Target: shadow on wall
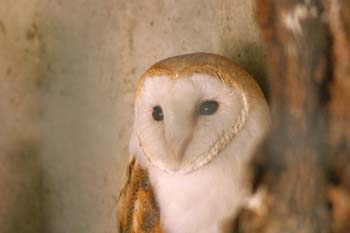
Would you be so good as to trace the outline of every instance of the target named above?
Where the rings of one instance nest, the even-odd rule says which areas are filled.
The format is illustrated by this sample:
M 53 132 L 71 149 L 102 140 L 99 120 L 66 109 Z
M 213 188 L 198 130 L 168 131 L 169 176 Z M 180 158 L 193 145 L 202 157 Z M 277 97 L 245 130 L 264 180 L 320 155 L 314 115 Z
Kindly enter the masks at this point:
M 269 93 L 268 80 L 267 75 L 268 75 L 266 62 L 265 59 L 265 52 L 263 46 L 257 46 L 256 43 L 245 43 L 235 51 L 233 53 L 232 59 L 239 65 L 249 72 L 255 79 L 258 83 L 262 89 L 268 101 L 269 101 Z
M 235 40 L 234 35 L 228 35 L 225 39 L 221 41 L 222 50 L 224 56 L 231 59 L 238 65 L 245 69 L 258 83 L 262 89 L 266 98 L 269 102 L 269 95 L 268 74 L 266 60 L 266 52 L 265 48 L 258 37 L 249 41 L 239 41 L 234 44 L 230 43 Z
M 2 155 L 0 167 L 0 187 L 1 191 L 0 216 L 0 227 L 1 233 L 13 233 L 17 232 L 30 233 L 43 233 L 47 232 L 45 228 L 45 220 L 46 216 L 43 197 L 42 177 L 43 179 L 42 169 L 38 157 L 38 148 L 36 143 L 17 143 L 12 150 L 7 153 Z

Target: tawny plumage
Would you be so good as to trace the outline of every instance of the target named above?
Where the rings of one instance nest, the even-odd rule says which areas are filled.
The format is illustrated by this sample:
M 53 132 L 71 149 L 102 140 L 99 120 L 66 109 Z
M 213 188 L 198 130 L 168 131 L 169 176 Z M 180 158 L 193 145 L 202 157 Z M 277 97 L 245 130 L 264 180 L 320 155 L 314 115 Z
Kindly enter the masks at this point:
M 133 158 L 128 167 L 127 180 L 120 194 L 120 204 L 118 212 L 118 220 L 119 232 L 124 233 L 130 232 L 135 233 L 162 233 L 160 221 L 159 207 L 155 198 L 153 191 L 147 172 L 137 163 L 135 158 Z

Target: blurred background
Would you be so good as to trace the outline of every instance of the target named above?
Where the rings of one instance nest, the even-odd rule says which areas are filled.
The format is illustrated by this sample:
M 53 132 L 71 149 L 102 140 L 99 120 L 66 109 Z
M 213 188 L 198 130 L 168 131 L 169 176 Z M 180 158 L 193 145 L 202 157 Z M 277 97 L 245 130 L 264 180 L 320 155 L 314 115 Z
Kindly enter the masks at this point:
M 116 233 L 116 202 L 128 159 L 128 143 L 133 117 L 133 97 L 138 77 L 152 64 L 167 57 L 186 53 L 201 52 L 217 53 L 232 59 L 252 73 L 265 88 L 264 50 L 253 15 L 253 1 L 249 0 L 147 0 L 98 0 L 0 0 L 0 210 L 0 233 Z

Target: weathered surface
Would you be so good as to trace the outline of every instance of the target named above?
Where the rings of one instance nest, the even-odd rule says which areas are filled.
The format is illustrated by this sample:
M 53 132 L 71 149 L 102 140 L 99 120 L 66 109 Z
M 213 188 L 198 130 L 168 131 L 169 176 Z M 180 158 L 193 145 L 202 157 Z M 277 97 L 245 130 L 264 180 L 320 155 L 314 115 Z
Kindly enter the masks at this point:
M 36 84 L 39 76 L 39 63 L 38 52 L 40 45 L 35 23 L 35 11 L 33 5 L 34 1 L 19 0 L 16 5 L 11 1 L 1 1 L 0 8 L 0 119 L 1 126 L 0 131 L 0 233 L 24 232 L 39 233 L 43 232 L 44 208 L 42 200 L 42 168 L 38 156 L 38 137 L 35 122 L 37 115 L 37 109 L 36 98 L 38 91 Z

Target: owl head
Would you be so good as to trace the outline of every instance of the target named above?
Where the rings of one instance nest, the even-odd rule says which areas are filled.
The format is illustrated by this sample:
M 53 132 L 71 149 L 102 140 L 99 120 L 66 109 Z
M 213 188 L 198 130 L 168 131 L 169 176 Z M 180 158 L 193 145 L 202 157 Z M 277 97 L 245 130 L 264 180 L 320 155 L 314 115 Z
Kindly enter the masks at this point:
M 184 174 L 192 172 L 208 164 L 225 151 L 236 139 L 240 137 L 236 151 L 229 151 L 230 156 L 248 156 L 239 154 L 239 147 L 257 147 L 269 128 L 270 122 L 270 113 L 264 96 L 258 85 L 250 75 L 231 61 L 218 55 L 203 53 L 196 53 L 169 58 L 156 63 L 141 76 L 138 85 L 135 100 L 135 113 L 134 134 L 145 158 L 154 166 L 166 172 Z

